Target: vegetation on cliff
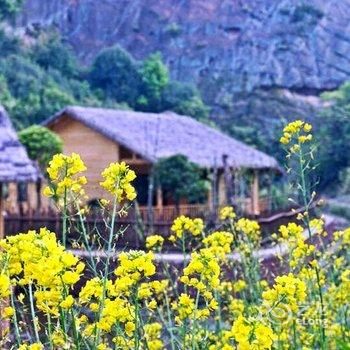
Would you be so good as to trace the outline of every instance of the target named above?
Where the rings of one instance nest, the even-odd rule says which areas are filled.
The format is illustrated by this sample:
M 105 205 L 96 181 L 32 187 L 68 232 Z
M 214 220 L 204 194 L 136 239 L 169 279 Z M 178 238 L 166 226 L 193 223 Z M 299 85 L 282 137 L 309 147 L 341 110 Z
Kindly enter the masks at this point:
M 77 104 L 88 106 L 101 106 L 115 108 L 132 108 L 136 110 L 158 112 L 167 109 L 192 116 L 199 119 L 205 119 L 208 115 L 208 109 L 202 101 L 199 93 L 196 88 L 170 79 L 168 70 L 162 61 L 160 54 L 153 54 L 143 61 L 136 61 L 129 53 L 117 46 L 102 51 L 96 58 L 91 67 L 80 67 L 75 55 L 68 45 L 64 43 L 58 34 L 53 32 L 43 33 L 32 42 L 28 43 L 2 29 L 0 33 L 0 47 L 2 54 L 0 61 L 0 101 L 8 110 L 17 128 L 21 128 L 35 123 L 39 123 L 43 120 L 67 105 Z

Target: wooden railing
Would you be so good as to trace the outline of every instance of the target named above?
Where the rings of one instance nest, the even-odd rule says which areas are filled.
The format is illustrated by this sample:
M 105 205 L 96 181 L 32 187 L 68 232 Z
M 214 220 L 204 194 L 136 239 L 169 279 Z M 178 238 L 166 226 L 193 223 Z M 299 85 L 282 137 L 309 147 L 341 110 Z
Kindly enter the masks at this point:
M 152 211 L 153 221 L 158 222 L 172 222 L 177 216 L 184 215 L 190 217 L 203 217 L 201 218 L 207 217 L 210 213 L 210 207 L 205 204 L 195 204 L 191 205 L 181 205 L 177 208 L 178 207 L 172 205 L 160 207 L 154 207 Z M 148 218 L 148 207 L 139 207 L 139 214 L 141 218 L 146 222 Z
M 197 217 L 202 218 L 206 218 L 217 215 L 219 213 L 214 213 L 213 209 L 207 204 L 187 204 L 185 205 L 181 205 L 177 208 L 176 206 L 172 205 L 160 207 L 153 207 L 152 214 L 153 222 L 159 222 L 163 223 L 168 222 L 172 222 L 177 216 L 184 215 L 193 218 Z M 250 216 L 257 215 L 253 212 L 252 201 L 250 197 L 236 200 L 235 207 L 238 209 L 240 214 Z M 127 218 L 131 219 L 139 217 L 141 219 L 145 222 L 147 222 L 149 218 L 148 208 L 142 205 L 141 207 L 135 208 L 130 212 Z M 268 197 L 259 199 L 260 213 L 268 213 L 270 204 Z M 217 211 L 218 211 L 222 208 L 218 206 Z

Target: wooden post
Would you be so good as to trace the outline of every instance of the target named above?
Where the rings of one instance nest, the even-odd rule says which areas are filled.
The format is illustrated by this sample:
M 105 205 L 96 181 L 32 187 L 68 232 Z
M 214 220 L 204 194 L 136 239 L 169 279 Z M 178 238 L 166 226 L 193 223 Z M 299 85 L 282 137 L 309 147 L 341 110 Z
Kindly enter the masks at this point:
M 224 154 L 222 157 L 224 170 L 225 183 L 226 191 L 226 201 L 228 205 L 233 205 L 232 183 L 232 176 L 231 171 L 229 167 L 227 162 L 228 156 Z
M 29 183 L 27 184 L 28 188 L 28 201 L 29 214 L 31 215 L 35 212 L 37 212 L 39 208 L 38 205 L 38 195 L 40 195 L 37 191 L 36 184 L 34 183 Z
M 251 201 L 252 199 L 252 214 L 254 215 L 258 215 L 260 214 L 259 199 L 259 177 L 258 170 L 254 170 L 254 174 L 252 186 L 251 197 L 252 195 Z
M 153 203 L 154 183 L 154 174 L 153 165 L 151 165 L 151 166 L 148 178 L 148 186 L 147 205 L 147 219 L 148 229 L 150 232 L 153 231 L 153 223 L 154 219 L 153 214 Z
M 160 186 L 158 186 L 157 189 L 157 208 L 161 210 L 163 207 L 163 195 L 162 190 Z
M 216 159 L 215 157 L 214 161 L 214 165 L 212 173 L 211 184 L 211 201 L 212 209 L 214 213 L 215 218 L 216 220 L 216 217 L 218 209 L 218 204 L 219 200 L 218 199 L 218 169 Z
M 18 196 L 18 191 L 17 184 L 12 182 L 8 184 L 8 196 L 7 200 L 8 204 L 8 210 L 11 214 L 15 214 L 19 213 Z

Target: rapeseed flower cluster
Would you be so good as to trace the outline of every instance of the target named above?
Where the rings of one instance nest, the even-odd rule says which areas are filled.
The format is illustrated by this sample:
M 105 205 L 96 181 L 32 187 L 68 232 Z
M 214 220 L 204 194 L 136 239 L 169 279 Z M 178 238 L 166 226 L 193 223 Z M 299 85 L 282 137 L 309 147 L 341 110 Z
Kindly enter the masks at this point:
M 240 218 L 237 222 L 235 227 L 237 231 L 239 231 L 243 233 L 246 238 L 252 242 L 259 242 L 261 233 L 260 231 L 260 227 L 258 223 L 258 222 L 244 218 Z
M 289 149 L 291 153 L 297 153 L 300 149 L 301 145 L 312 140 L 312 134 L 310 133 L 312 129 L 312 125 L 300 120 L 295 121 L 290 123 L 283 129 L 283 135 L 280 139 L 280 142 L 284 145 L 290 145 L 290 149 Z
M 281 236 L 279 241 L 289 245 L 290 261 L 289 263 L 291 268 L 296 268 L 305 262 L 308 257 L 312 256 L 315 251 L 315 245 L 306 243 L 307 238 L 304 232 L 304 228 L 300 225 L 295 224 L 297 223 L 290 223 L 287 225 L 282 225 L 279 229 Z M 313 223 L 318 225 L 321 225 L 319 221 Z M 323 232 L 323 230 L 320 231 Z
M 216 257 L 221 257 L 219 258 L 225 259 L 226 255 L 231 252 L 232 245 L 234 237 L 232 233 L 224 231 L 215 231 L 203 239 L 202 241 L 204 245 L 210 248 L 211 252 L 213 252 L 214 253 Z
M 159 253 L 167 248 L 161 235 L 145 236 L 145 250 L 116 250 L 116 243 L 126 230 L 118 230 L 114 225 L 117 212 L 125 212 L 136 195 L 132 182 L 136 174 L 124 163 L 112 163 L 102 174 L 101 186 L 115 197 L 115 207 L 109 216 L 109 201 L 101 201 L 108 238 L 105 250 L 103 233 L 98 232 L 100 245 L 89 245 L 89 232 L 78 202 L 79 227 L 83 227 L 79 241 L 83 241 L 84 261 L 61 244 L 54 233 L 44 229 L 10 236 L 0 242 L 0 323 L 5 320 L 11 324 L 12 333 L 7 329 L 1 333 L 0 348 L 11 346 L 15 349 L 28 350 L 50 349 L 135 350 L 185 349 L 210 350 L 346 349 L 350 343 L 350 313 L 348 305 L 350 298 L 350 229 L 341 230 L 327 236 L 324 221 L 319 218 L 312 219 L 309 209 L 314 197 L 310 197 L 303 203 L 305 208 L 295 221 L 279 227 L 272 236 L 276 254 L 264 262 L 260 255 L 262 233 L 258 222 L 245 218 L 238 218 L 232 206 L 221 209 L 218 222 L 205 225 L 203 219 L 181 216 L 175 220 L 171 228 L 171 241 L 182 250 L 182 260 L 171 264 Z M 78 201 L 85 181 L 80 178 L 85 168 L 79 156 L 56 155 L 49 166 L 50 196 L 64 196 L 69 193 L 69 201 Z M 312 139 L 310 125 L 299 120 L 285 127 L 281 142 L 292 148 L 308 165 L 303 145 Z M 303 195 L 308 192 L 300 186 Z M 97 249 L 96 256 L 91 253 Z M 65 219 L 71 214 L 66 212 Z
M 69 195 L 73 195 L 75 196 L 84 194 L 82 186 L 86 184 L 87 180 L 85 176 L 80 176 L 80 173 L 84 172 L 86 168 L 82 160 L 78 154 L 72 153 L 70 156 L 62 154 L 55 155 L 48 165 L 47 172 L 51 181 L 50 186 L 44 187 L 44 194 L 49 197 L 55 197 L 59 199 Z
M 219 215 L 220 220 L 227 220 L 234 219 L 236 218 L 236 214 L 233 208 L 234 207 L 228 206 L 221 208 Z
M 135 172 L 129 168 L 129 166 L 124 162 L 119 163 L 111 163 L 101 174 L 104 179 L 105 180 L 99 184 L 111 194 L 116 197 L 118 202 L 120 203 L 126 199 L 130 201 L 134 200 L 136 197 L 136 192 L 134 188 L 131 183 L 136 177 Z
M 238 349 L 265 350 L 271 349 L 273 344 L 277 337 L 269 326 L 264 325 L 263 323 L 257 320 L 253 319 L 247 319 L 240 315 L 234 323 L 231 330 L 232 335 L 238 344 Z
M 146 238 L 146 248 L 149 249 L 161 249 L 162 246 L 164 242 L 164 238 L 162 236 L 158 235 L 151 235 Z
M 198 218 L 194 219 L 192 219 L 183 215 L 181 215 L 181 216 L 174 220 L 172 227 L 171 225 L 171 230 L 174 234 L 169 237 L 170 241 L 174 242 L 178 239 L 183 239 L 183 236 L 187 233 L 193 236 L 199 236 L 202 232 L 204 228 L 204 224 L 202 219 Z

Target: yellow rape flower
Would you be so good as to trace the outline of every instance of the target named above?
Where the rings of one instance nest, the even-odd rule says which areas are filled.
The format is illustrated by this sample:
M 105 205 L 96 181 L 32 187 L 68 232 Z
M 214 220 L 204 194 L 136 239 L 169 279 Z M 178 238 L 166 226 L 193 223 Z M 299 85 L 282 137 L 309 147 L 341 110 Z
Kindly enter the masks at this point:
M 66 297 L 60 304 L 60 306 L 64 309 L 68 309 L 72 307 L 74 303 L 74 298 L 70 295 Z
M 219 215 L 220 220 L 224 220 L 237 218 L 236 217 L 236 213 L 234 212 L 234 208 L 229 206 L 228 206 L 221 208 Z
M 162 246 L 164 242 L 164 238 L 162 236 L 158 235 L 151 235 L 146 238 L 146 248 L 150 249 L 155 248 L 156 248 L 160 249 Z
M 0 274 L 0 300 L 10 295 L 10 279 L 7 275 L 3 274 Z
M 183 215 L 181 215 L 181 216 L 175 219 L 171 227 L 171 231 L 175 233 L 174 234 L 172 241 L 176 241 L 176 237 L 181 239 L 183 237 L 184 233 L 188 232 L 194 236 L 197 236 L 201 234 L 204 228 L 204 224 L 202 219 L 198 218 L 192 219 Z
M 58 199 L 68 195 L 72 193 L 76 195 L 82 195 L 83 193 L 82 186 L 88 182 L 84 176 L 79 176 L 80 173 L 85 171 L 86 168 L 82 160 L 78 154 L 72 153 L 70 156 L 62 154 L 58 154 L 54 155 L 52 159 L 49 163 L 47 170 L 51 183 L 49 186 L 45 187 L 43 192 L 45 196 L 51 197 L 56 195 Z
M 136 198 L 136 193 L 135 188 L 131 185 L 132 181 L 136 178 L 135 172 L 129 168 L 129 166 L 124 162 L 119 163 L 111 163 L 101 174 L 104 179 L 100 184 L 103 188 L 116 197 L 119 203 L 126 199 L 131 201 Z

